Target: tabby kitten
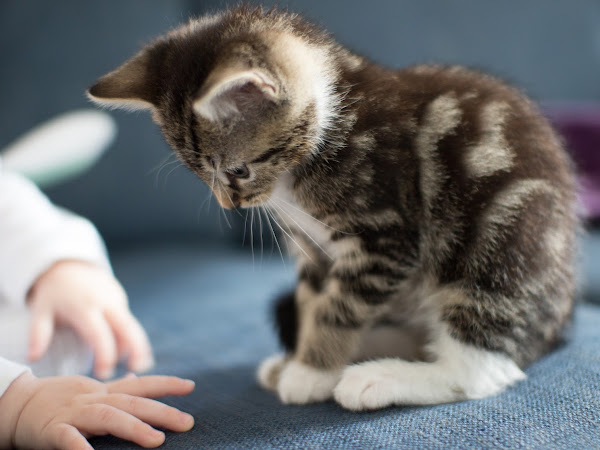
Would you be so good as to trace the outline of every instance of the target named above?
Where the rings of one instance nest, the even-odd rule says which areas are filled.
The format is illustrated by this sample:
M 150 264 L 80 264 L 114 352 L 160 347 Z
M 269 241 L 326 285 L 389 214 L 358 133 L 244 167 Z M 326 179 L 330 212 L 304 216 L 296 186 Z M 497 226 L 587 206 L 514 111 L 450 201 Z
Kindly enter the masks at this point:
M 460 67 L 418 66 L 398 71 L 381 67 L 337 44 L 327 33 L 294 14 L 245 6 L 193 20 L 154 42 L 116 70 L 101 78 L 88 93 L 99 104 L 134 109 L 149 109 L 179 158 L 211 187 L 222 208 L 268 206 L 297 250 L 299 280 L 294 293 L 283 298 L 276 309 L 287 354 L 268 358 L 257 371 L 261 386 L 276 391 L 283 402 L 301 404 L 334 398 L 340 405 L 353 410 L 375 409 L 394 404 L 433 404 L 491 396 L 526 377 L 522 369 L 554 347 L 571 315 L 574 294 L 573 265 L 576 228 L 574 171 L 561 142 L 537 108 L 516 90 L 489 76 Z

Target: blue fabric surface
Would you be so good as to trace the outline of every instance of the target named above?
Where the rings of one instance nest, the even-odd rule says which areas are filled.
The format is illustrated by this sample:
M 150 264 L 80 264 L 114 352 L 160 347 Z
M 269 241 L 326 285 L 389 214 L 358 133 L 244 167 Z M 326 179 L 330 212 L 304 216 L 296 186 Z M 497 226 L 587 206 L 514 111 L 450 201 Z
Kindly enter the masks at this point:
M 582 276 L 581 282 L 582 284 L 582 292 L 585 300 L 600 304 L 600 229 L 596 228 L 585 235 L 582 240 L 581 250 Z
M 288 261 L 284 267 L 278 254 L 261 260 L 244 253 L 174 244 L 167 246 L 134 250 L 114 255 L 115 268 L 130 294 L 133 309 L 145 325 L 155 346 L 157 361 L 155 372 L 189 377 L 196 381 L 196 392 L 184 398 L 168 398 L 167 402 L 193 414 L 197 422 L 191 433 L 168 433 L 164 449 L 220 448 L 514 448 L 600 448 L 600 307 L 584 304 L 578 306 L 571 338 L 565 345 L 527 369 L 528 379 L 498 396 L 482 400 L 429 407 L 396 407 L 369 413 L 351 413 L 332 402 L 307 406 L 284 406 L 274 395 L 259 388 L 255 381 L 255 366 L 278 348 L 266 314 L 272 297 L 293 283 L 293 267 Z M 94 438 L 91 443 L 98 449 L 136 447 L 113 437 Z

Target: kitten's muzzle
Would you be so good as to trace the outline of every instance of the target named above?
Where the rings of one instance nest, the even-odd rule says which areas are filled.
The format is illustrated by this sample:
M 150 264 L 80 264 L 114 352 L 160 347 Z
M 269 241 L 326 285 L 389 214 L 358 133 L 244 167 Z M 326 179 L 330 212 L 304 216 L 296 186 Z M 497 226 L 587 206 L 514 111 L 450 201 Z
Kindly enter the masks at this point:
M 240 204 L 242 208 L 246 208 L 255 207 L 259 206 L 265 203 L 269 198 L 271 194 L 262 192 L 263 193 L 256 193 L 248 195 L 242 198 Z
M 226 209 L 237 209 L 240 205 L 240 199 L 239 194 L 234 192 L 230 195 L 223 191 L 219 193 L 215 192 L 215 196 L 220 206 Z

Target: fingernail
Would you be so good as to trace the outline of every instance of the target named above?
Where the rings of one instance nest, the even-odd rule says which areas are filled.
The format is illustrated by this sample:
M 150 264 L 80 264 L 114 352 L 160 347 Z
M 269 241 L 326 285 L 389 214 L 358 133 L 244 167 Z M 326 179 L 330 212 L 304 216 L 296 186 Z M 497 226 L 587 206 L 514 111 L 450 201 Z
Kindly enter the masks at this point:
M 193 387 L 195 387 L 195 381 L 194 381 L 190 379 L 184 379 L 184 382 L 190 386 Z
M 152 429 L 151 434 L 154 438 L 161 440 L 163 443 L 165 439 L 166 438 L 164 433 L 158 430 L 154 429 Z
M 193 416 L 189 414 L 185 413 L 182 413 L 181 418 L 181 423 L 186 427 L 192 428 L 194 424 L 195 420 Z

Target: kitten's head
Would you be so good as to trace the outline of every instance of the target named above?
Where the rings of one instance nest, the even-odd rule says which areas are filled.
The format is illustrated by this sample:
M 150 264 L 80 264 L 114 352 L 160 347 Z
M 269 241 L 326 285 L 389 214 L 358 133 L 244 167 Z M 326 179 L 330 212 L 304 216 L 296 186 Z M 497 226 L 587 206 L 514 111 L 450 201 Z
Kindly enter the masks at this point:
M 292 15 L 243 7 L 225 13 L 194 20 L 151 44 L 117 69 L 101 78 L 87 93 L 99 104 L 130 109 L 150 109 L 154 120 L 161 128 L 166 139 L 182 161 L 211 187 L 220 204 L 226 208 L 258 205 L 267 200 L 281 174 L 292 170 L 317 152 L 324 133 L 335 114 L 336 98 L 331 88 L 336 75 L 330 68 L 330 43 L 323 33 Z

